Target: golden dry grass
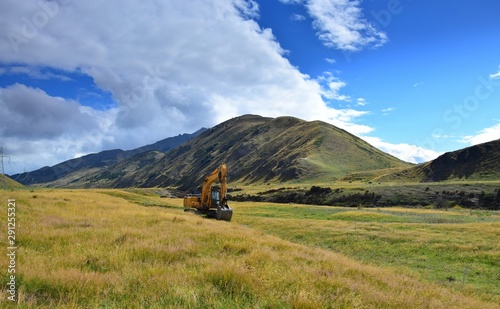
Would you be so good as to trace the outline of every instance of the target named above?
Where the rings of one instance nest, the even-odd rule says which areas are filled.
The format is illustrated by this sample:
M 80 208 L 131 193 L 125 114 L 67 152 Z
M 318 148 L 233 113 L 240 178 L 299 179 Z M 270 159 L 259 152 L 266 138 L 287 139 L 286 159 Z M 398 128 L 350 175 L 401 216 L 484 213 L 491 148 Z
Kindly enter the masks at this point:
M 234 203 L 235 215 L 231 223 L 206 219 L 182 211 L 182 201 L 178 199 L 165 199 L 116 190 L 21 190 L 17 191 L 0 191 L 0 202 L 6 204 L 8 198 L 16 198 L 18 226 L 17 277 L 19 306 L 26 308 L 52 307 L 69 308 L 137 308 L 141 307 L 162 308 L 499 308 L 496 302 L 487 300 L 483 296 L 456 290 L 415 276 L 410 272 L 400 272 L 398 268 L 371 265 L 314 244 L 300 244 L 266 232 L 262 224 L 276 225 L 279 229 L 284 229 L 280 218 L 261 218 L 249 215 L 252 205 L 245 203 Z M 7 281 L 7 259 L 1 258 L 0 266 L 0 280 Z M 329 229 L 321 223 L 304 220 L 302 228 L 307 229 L 309 225 Z M 2 212 L 0 218 L 1 236 L 6 229 L 6 212 Z M 348 222 L 334 221 L 339 224 L 352 229 Z M 6 239 L 3 235 L 0 244 L 6 249 Z M 4 306 L 9 303 L 4 296 L 0 304 Z M 167 207 L 147 207 L 139 205 L 162 205 Z M 295 230 L 301 223 L 296 218 L 295 225 Z M 259 223 L 251 227 L 252 220 Z

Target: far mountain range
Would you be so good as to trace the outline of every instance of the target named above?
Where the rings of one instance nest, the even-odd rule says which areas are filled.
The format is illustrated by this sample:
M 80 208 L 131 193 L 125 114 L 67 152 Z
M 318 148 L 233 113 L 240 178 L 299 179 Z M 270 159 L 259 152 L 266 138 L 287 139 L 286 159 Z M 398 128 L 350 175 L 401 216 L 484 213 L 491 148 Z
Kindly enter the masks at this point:
M 130 150 L 123 150 L 119 149 L 107 150 L 87 155 L 77 158 L 65 161 L 50 167 L 46 166 L 34 171 L 15 174 L 8 177 L 24 185 L 45 184 L 57 181 L 64 178 L 68 178 L 77 173 L 88 173 L 102 169 L 116 164 L 124 160 L 139 154 L 151 151 L 156 151 L 165 152 L 179 146 L 207 130 L 206 128 L 202 128 L 191 134 L 181 134 L 177 136 L 164 139 L 151 144 Z

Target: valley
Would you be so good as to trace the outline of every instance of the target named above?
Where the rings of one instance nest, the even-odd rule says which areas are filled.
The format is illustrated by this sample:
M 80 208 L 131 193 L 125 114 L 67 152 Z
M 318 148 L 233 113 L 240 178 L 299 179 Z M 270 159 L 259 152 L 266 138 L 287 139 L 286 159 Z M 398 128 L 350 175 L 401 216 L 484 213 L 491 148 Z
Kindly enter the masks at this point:
M 23 308 L 84 307 L 128 308 L 139 307 L 164 308 L 499 308 L 500 298 L 500 213 L 499 140 L 446 153 L 432 161 L 417 165 L 399 160 L 341 129 L 320 121 L 309 122 L 292 117 L 267 118 L 255 115 L 243 115 L 191 135 L 181 135 L 130 151 L 115 150 L 92 154 L 28 173 L 2 178 L 1 202 L 16 202 L 16 274 L 13 280 L 7 271 L 0 273 L 0 281 L 14 280 L 18 304 Z M 233 209 L 232 222 L 217 221 L 184 211 L 182 196 L 199 192 L 204 177 L 223 161 L 228 167 L 228 203 Z M 8 269 L 10 260 L 0 259 L 0 268 Z M 0 217 L 4 231 L 8 215 L 5 211 Z M 8 249 L 8 238 L 2 237 L 0 244 Z M 4 297 L 2 306 L 11 301 Z

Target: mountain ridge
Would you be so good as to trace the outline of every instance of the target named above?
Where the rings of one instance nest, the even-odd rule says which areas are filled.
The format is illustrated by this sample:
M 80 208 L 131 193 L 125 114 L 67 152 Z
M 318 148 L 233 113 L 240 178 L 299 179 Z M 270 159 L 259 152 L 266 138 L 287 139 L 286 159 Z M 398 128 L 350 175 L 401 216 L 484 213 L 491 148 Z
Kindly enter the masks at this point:
M 444 154 L 433 160 L 422 165 L 418 168 L 426 177 L 423 181 L 440 181 L 452 179 L 480 179 L 497 178 L 500 174 L 499 165 L 500 167 L 500 139 L 475 145 Z
M 166 151 L 176 147 L 192 138 L 197 136 L 208 129 L 202 128 L 191 134 L 185 133 L 163 139 L 154 143 L 143 146 L 130 150 L 112 149 L 86 155 L 78 158 L 67 160 L 50 167 L 46 166 L 34 171 L 15 174 L 8 176 L 24 185 L 42 184 L 54 182 L 78 172 L 86 173 L 91 172 L 104 167 L 111 166 L 136 155 L 142 153 L 155 150 L 160 151 Z
M 323 183 L 336 181 L 419 182 L 429 182 L 470 179 L 477 180 L 500 179 L 500 140 L 498 140 L 446 153 L 431 161 L 417 165 L 402 161 L 380 150 L 342 129 L 321 121 L 307 121 L 288 116 L 273 118 L 254 115 L 243 115 L 228 120 L 208 129 L 202 129 L 190 135 L 184 134 L 131 150 L 125 151 L 119 149 L 109 150 L 60 163 L 52 167 L 45 167 L 36 171 L 39 185 L 51 187 L 72 187 L 79 188 L 102 187 L 118 188 L 129 187 L 154 187 L 171 186 L 186 190 L 196 188 L 210 172 L 223 162 L 228 166 L 230 182 L 245 184 L 297 182 L 309 181 Z M 19 180 L 19 175 L 14 175 L 13 179 L 25 184 L 31 182 Z M 171 145 L 172 139 L 187 138 Z
M 207 130 L 195 138 L 165 153 L 159 152 L 148 152 L 123 161 L 72 183 L 76 186 L 97 187 L 144 187 L 175 186 L 185 190 L 198 186 L 204 177 L 224 161 L 228 167 L 230 182 L 250 183 L 284 182 L 323 178 L 333 180 L 353 171 L 408 166 L 411 165 L 381 151 L 342 129 L 321 121 L 307 121 L 288 116 L 273 118 L 251 115 L 244 115 L 233 118 Z
M 437 182 L 459 180 L 500 180 L 500 139 L 491 141 L 444 153 L 435 159 L 398 172 L 380 177 L 379 181 L 390 181 Z

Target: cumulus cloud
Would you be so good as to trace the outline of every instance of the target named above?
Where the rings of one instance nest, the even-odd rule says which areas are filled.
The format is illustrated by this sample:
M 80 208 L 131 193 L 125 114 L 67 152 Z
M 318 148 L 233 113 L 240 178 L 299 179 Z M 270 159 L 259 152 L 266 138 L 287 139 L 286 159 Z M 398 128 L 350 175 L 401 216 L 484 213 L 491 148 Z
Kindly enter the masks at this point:
M 364 18 L 360 5 L 361 1 L 339 0 L 308 0 L 304 2 L 310 15 L 314 20 L 313 25 L 318 31 L 318 36 L 325 46 L 346 51 L 358 51 L 367 48 L 373 48 L 380 47 L 388 41 L 387 35 L 383 32 L 378 30 Z
M 29 171 L 47 165 L 52 165 L 73 158 L 78 154 L 100 151 L 105 142 L 112 140 L 109 130 L 113 121 L 113 111 L 101 112 L 82 106 L 76 101 L 50 96 L 42 90 L 17 84 L 0 89 L 0 132 L 1 142 L 10 159 L 5 168 L 8 173 L 20 172 L 25 170 Z
M 347 83 L 343 81 L 338 77 L 334 76 L 331 72 L 325 72 L 323 75 L 318 77 L 317 80 L 322 86 L 322 94 L 326 99 L 340 101 L 349 101 L 351 100 L 350 96 L 340 94 L 339 92 L 341 88 L 346 87 Z
M 255 1 L 231 0 L 210 2 L 199 0 L 150 1 L 137 5 L 137 1 L 125 0 L 118 5 L 110 2 L 61 1 L 18 1 L 9 0 L 0 2 L 0 74 L 24 74 L 33 79 L 56 79 L 62 81 L 80 74 L 90 76 L 99 90 L 110 94 L 117 106 L 102 110 L 85 107 L 76 101 L 50 96 L 42 89 L 16 84 L 1 89 L 1 106 L 2 120 L 1 135 L 3 144 L 8 146 L 13 159 L 21 162 L 16 168 L 31 168 L 54 164 L 80 154 L 114 148 L 128 149 L 181 133 L 192 132 L 203 126 L 208 127 L 238 115 L 252 113 L 267 116 L 293 115 L 308 120 L 324 120 L 356 134 L 362 134 L 373 130 L 369 126 L 356 124 L 356 120 L 367 112 L 356 110 L 335 108 L 323 100 L 325 96 L 338 100 L 348 99 L 338 93 L 344 82 L 332 78 L 324 80 L 325 84 L 302 73 L 283 56 L 285 52 L 280 46 L 270 29 L 262 29 L 253 18 L 258 17 L 258 6 Z
M 403 143 L 395 144 L 386 142 L 381 139 L 377 137 L 373 137 L 363 136 L 362 138 L 369 143 L 379 149 L 407 162 L 416 163 L 421 163 L 429 161 L 434 159 L 443 153 L 440 153 L 414 145 Z
M 203 126 L 209 127 L 233 117 L 247 113 L 273 116 L 291 115 L 308 120 L 323 120 L 359 136 L 373 132 L 373 127 L 357 123 L 368 111 L 334 108 L 336 101 L 351 101 L 350 97 L 340 92 L 347 84 L 329 72 L 315 79 L 302 73 L 284 57 L 285 52 L 280 46 L 270 29 L 262 29 L 254 19 L 259 15 L 257 2 L 244 0 L 209 1 L 195 0 L 147 1 L 138 5 L 136 1 L 124 0 L 118 5 L 112 2 L 31 0 L 27 1 L 5 0 L 0 3 L 0 74 L 14 76 L 22 74 L 36 80 L 57 80 L 64 83 L 79 75 L 91 77 L 100 92 L 109 93 L 117 105 L 102 108 L 82 106 L 81 102 L 49 95 L 45 90 L 20 84 L 14 84 L 0 89 L 0 136 L 2 145 L 11 157 L 11 163 L 5 167 L 10 174 L 54 164 L 88 153 L 115 148 L 130 149 L 181 133 L 193 132 Z M 383 44 L 386 40 L 385 34 L 374 30 L 363 17 L 358 1 L 328 0 L 282 0 L 286 2 L 305 5 L 324 44 L 341 50 L 354 51 Z M 409 144 L 392 145 L 375 138 L 365 138 L 375 146 L 407 161 L 427 160 L 436 154 Z M 364 106 L 367 102 L 359 97 L 356 106 Z
M 499 138 L 500 136 L 500 123 L 499 123 L 490 127 L 483 129 L 476 134 L 474 135 L 468 135 L 461 138 L 460 142 L 465 143 L 471 145 L 475 145 L 495 140 Z
M 88 131 L 97 127 L 98 125 L 94 117 L 81 106 L 77 102 L 49 96 L 43 90 L 27 87 L 18 83 L 6 88 L 0 89 L 0 119 L 2 119 L 0 126 L 1 136 L 7 138 L 34 139 L 45 139 L 56 138 L 64 134 L 76 134 L 82 131 Z
M 376 48 L 385 44 L 389 40 L 385 32 L 377 30 L 373 24 L 366 20 L 360 7 L 361 0 L 279 0 L 283 3 L 296 5 L 301 4 L 307 8 L 308 13 L 313 20 L 313 25 L 317 31 L 318 36 L 325 46 L 349 52 L 359 51 L 366 48 Z

